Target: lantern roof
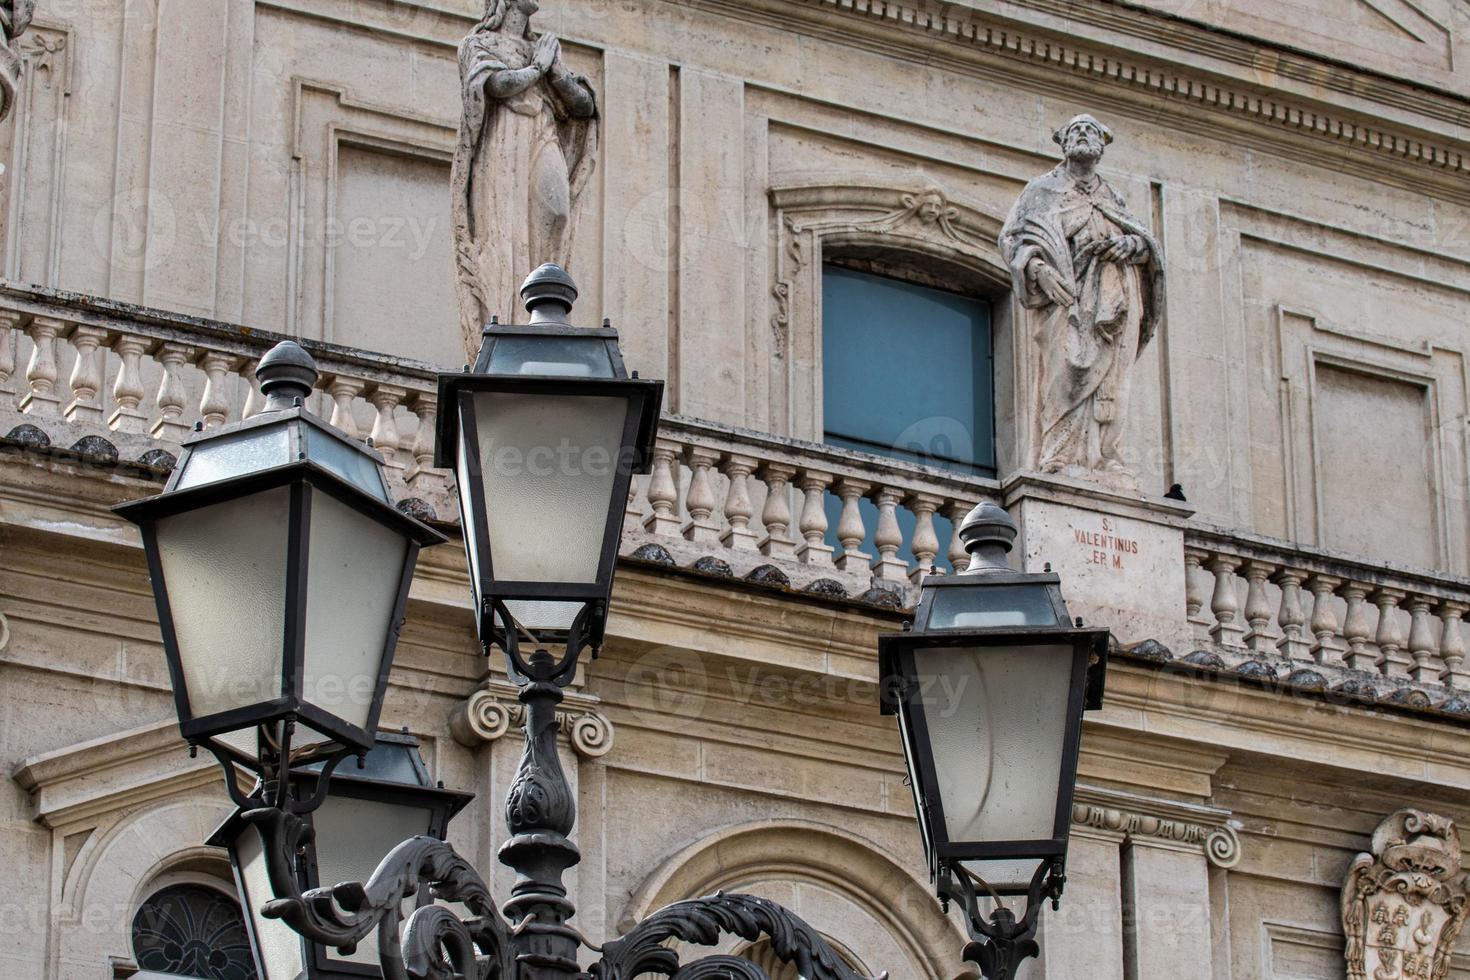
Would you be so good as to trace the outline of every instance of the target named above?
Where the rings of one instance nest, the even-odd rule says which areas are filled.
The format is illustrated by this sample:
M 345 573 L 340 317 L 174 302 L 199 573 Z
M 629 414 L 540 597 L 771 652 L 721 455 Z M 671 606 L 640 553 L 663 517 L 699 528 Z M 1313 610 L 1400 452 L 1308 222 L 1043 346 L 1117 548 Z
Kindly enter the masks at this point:
M 352 440 L 303 406 L 320 374 L 312 357 L 299 344 L 288 340 L 275 346 L 261 358 L 256 374 L 267 400 L 265 408 L 253 417 L 210 430 L 200 430 L 184 441 L 184 450 L 165 491 L 191 489 L 279 467 L 304 462 L 314 464 L 382 503 L 392 505 L 382 473 L 382 456 L 362 443 Z

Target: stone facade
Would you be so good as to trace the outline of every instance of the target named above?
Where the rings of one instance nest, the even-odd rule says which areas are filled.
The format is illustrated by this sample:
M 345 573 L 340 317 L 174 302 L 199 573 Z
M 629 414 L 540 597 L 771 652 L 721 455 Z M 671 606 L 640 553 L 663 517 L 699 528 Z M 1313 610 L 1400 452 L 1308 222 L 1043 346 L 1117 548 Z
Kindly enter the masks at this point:
M 1356 961 L 1345 895 L 1385 853 L 1374 831 L 1389 815 L 1420 810 L 1452 836 L 1470 813 L 1470 687 L 1461 622 L 1470 605 L 1470 383 L 1465 326 L 1470 282 L 1469 26 L 1459 0 L 1177 0 L 963 3 L 869 0 L 547 0 L 535 23 L 561 38 L 561 59 L 596 91 L 600 148 L 570 256 L 583 324 L 610 317 L 630 368 L 669 383 L 655 465 L 630 500 L 607 645 L 563 706 L 564 762 L 578 797 L 577 927 L 596 942 L 668 901 L 718 889 L 754 891 L 793 906 L 865 973 L 942 980 L 962 975 L 962 929 L 930 896 L 894 728 L 877 713 L 875 635 L 898 627 L 920 581 L 959 550 L 935 529 L 985 499 L 1007 506 L 1022 527 L 1021 562 L 1058 569 L 1072 611 L 1118 637 L 1104 709 L 1087 719 L 1066 896 L 1043 916 L 1042 958 L 1023 975 L 1050 980 L 1340 980 Z M 259 410 L 252 366 L 280 334 L 302 338 L 324 370 L 315 409 L 384 453 L 397 499 L 454 535 L 452 482 L 432 464 L 433 371 L 462 363 L 450 186 L 462 109 L 457 48 L 482 16 L 482 0 L 42 0 L 14 46 L 24 64 L 0 151 L 0 761 L 1 975 L 26 980 L 127 976 L 134 965 L 128 929 L 139 904 L 167 882 L 223 882 L 223 856 L 202 844 L 227 807 L 217 771 L 179 745 L 141 549 L 109 505 L 157 491 L 185 432 Z M 1158 333 L 1134 364 L 1123 455 L 1139 489 L 1034 465 L 1036 351 L 998 237 L 1025 183 L 1059 162 L 1051 131 L 1086 110 L 1115 133 L 1101 171 L 1162 255 L 1170 283 Z M 975 477 L 823 445 L 822 267 L 835 260 L 940 283 L 993 304 L 998 477 Z M 478 794 L 450 837 L 506 893 L 500 807 L 520 750 L 504 672 L 476 649 L 462 554 L 455 543 L 424 553 L 383 719 L 418 735 L 435 779 Z M 1470 977 L 1464 937 L 1434 976 Z

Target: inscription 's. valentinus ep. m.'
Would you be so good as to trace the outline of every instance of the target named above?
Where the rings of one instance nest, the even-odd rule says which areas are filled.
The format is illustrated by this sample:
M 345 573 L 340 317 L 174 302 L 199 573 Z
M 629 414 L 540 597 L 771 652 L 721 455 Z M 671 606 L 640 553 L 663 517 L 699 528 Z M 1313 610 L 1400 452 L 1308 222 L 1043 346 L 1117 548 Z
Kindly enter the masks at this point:
M 1139 545 L 1136 539 L 1116 535 L 1113 522 L 1108 518 L 1102 518 L 1100 531 L 1073 527 L 1073 532 L 1076 543 L 1089 550 L 1085 563 L 1091 565 L 1098 565 L 1122 571 L 1125 567 L 1125 558 L 1139 554 Z

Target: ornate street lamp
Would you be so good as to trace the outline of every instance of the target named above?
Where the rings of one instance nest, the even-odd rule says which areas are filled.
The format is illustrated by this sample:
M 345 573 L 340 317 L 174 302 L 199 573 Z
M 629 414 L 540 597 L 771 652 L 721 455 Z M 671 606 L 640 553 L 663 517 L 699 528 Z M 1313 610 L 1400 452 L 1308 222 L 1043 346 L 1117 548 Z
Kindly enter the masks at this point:
M 367 878 L 387 854 L 404 841 L 421 835 L 444 841 L 448 823 L 474 797 L 432 784 L 414 738 L 406 734 L 380 733 L 360 768 L 339 772 L 328 782 L 321 778 L 322 763 L 292 770 L 290 798 L 302 819 L 296 860 L 269 846 L 279 840 L 257 824 L 274 816 L 265 798 L 270 789 L 262 783 L 249 798 L 235 794 L 239 808 L 206 843 L 228 848 L 247 919 L 259 980 L 293 980 L 304 975 L 315 980 L 382 978 L 377 943 L 366 943 L 348 954 L 308 942 L 282 921 L 264 916 L 260 910 L 273 898 L 271 875 L 295 875 L 300 890 Z M 405 915 L 431 901 L 426 888 L 406 900 Z
M 912 630 L 879 638 L 883 713 L 896 714 L 931 878 L 942 901 L 962 901 L 973 941 L 964 952 L 991 980 L 1011 980 L 1023 960 L 1039 952 L 1034 938 L 1042 899 L 1058 902 L 1063 886 L 1083 712 L 1101 706 L 1109 633 L 1074 626 L 1061 595 L 1058 575 L 1011 572 L 1006 562 L 1018 529 L 1002 508 L 983 502 L 964 519 L 959 534 L 971 556 L 968 568 L 954 576 L 925 578 Z M 1006 897 L 1025 895 L 1028 904 L 1020 919 L 1003 903 Z M 997 903 L 987 922 L 980 912 L 979 900 L 989 897 Z
M 163 494 L 113 508 L 141 529 L 183 738 L 259 772 L 263 752 L 298 759 L 342 749 L 364 752 L 371 747 L 419 547 L 444 541 L 443 535 L 397 511 L 389 499 L 378 454 L 354 442 L 302 407 L 318 375 L 314 361 L 299 345 L 286 340 L 262 357 L 256 373 L 268 403 L 256 416 L 189 439 Z
M 479 874 L 442 839 L 442 824 L 456 804 L 443 793 L 422 834 L 425 787 L 418 785 L 408 811 L 368 813 L 365 802 L 383 800 L 353 787 L 382 780 L 333 774 L 346 755 L 366 749 L 362 728 L 339 724 L 318 711 L 308 716 L 301 694 L 231 708 L 232 729 L 213 716 L 196 717 L 194 685 L 232 671 L 275 694 L 281 636 L 267 630 L 208 649 L 203 625 L 177 631 L 169 612 L 189 603 L 182 620 L 201 624 L 222 602 L 206 588 L 179 588 L 180 569 L 199 575 L 254 544 L 219 520 L 192 536 L 159 531 L 165 520 L 247 496 L 222 477 L 206 504 L 190 498 L 172 510 L 148 500 L 124 510 L 144 527 L 185 737 L 215 748 L 240 811 L 214 838 L 231 848 L 265 980 L 347 975 L 363 965 L 373 934 L 383 980 L 452 976 L 472 980 L 586 980 L 577 956 L 584 945 L 601 953 L 590 969 L 592 980 L 632 980 L 646 973 L 767 980 L 759 966 L 740 957 L 712 954 L 682 968 L 672 940 L 709 947 L 730 933 L 753 943 L 768 938 L 772 953 L 808 980 L 861 980 L 817 931 L 787 909 L 759 897 L 726 893 L 670 904 L 598 948 L 567 923 L 576 912 L 561 877 L 581 856 L 569 838 L 575 822 L 574 799 L 558 759 L 556 710 L 582 652 L 601 640 L 631 473 L 647 468 L 663 384 L 626 377 L 611 328 L 578 331 L 565 321 L 576 289 L 561 268 L 543 265 L 522 287 L 532 323 L 514 328 L 490 324 L 475 372 L 441 378 L 445 417 L 436 454 L 457 471 L 470 568 L 482 640 L 501 647 L 525 708 L 525 750 L 506 800 L 508 838 L 498 857 L 518 874 L 502 912 Z M 302 368 L 285 392 L 267 357 L 257 373 L 273 390 L 273 410 L 312 427 L 287 445 L 309 455 L 292 473 L 315 497 L 338 490 L 326 462 L 309 456 L 317 427 L 347 443 L 294 406 L 315 375 Z M 297 719 L 342 733 L 341 745 L 303 760 L 290 750 L 290 728 Z M 366 621 L 391 608 L 382 675 L 403 605 L 406 578 L 394 597 L 355 596 L 350 608 Z M 286 555 L 314 556 L 330 548 L 312 521 L 283 519 Z M 246 724 L 262 728 L 253 746 L 213 744 Z M 394 834 L 407 835 L 363 880 L 351 880 Z M 237 787 L 235 765 L 247 761 L 261 778 L 248 798 Z M 359 720 L 372 730 L 386 687 L 377 683 Z M 404 573 L 428 530 L 410 521 Z M 522 656 L 522 639 L 563 647 L 559 658 L 538 647 Z M 420 904 L 426 888 L 437 901 L 462 903 L 466 918 L 440 904 Z M 255 457 L 245 454 L 225 476 L 253 468 Z M 304 572 L 283 587 L 288 598 L 304 587 Z M 275 601 L 260 570 L 251 582 Z M 207 581 L 237 587 L 227 571 Z M 353 584 L 354 568 L 329 568 Z M 282 661 L 297 656 L 288 634 Z M 396 516 L 383 493 L 372 498 Z M 349 538 L 362 528 L 332 527 Z M 243 618 L 224 610 L 225 626 Z
M 507 649 L 522 634 L 540 642 L 597 647 L 601 642 L 631 475 L 649 471 L 664 383 L 628 377 L 613 328 L 579 329 L 567 320 L 578 292 L 568 274 L 550 263 L 532 272 L 520 290 L 531 321 L 523 325 L 487 324 L 474 369 L 440 376 L 436 465 L 454 470 L 460 495 L 460 511 L 481 640 Z

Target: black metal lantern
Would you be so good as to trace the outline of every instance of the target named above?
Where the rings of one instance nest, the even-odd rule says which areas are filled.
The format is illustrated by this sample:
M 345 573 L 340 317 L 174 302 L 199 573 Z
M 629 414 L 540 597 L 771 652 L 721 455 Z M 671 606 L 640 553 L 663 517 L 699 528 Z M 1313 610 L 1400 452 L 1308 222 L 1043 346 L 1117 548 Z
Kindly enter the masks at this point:
M 449 821 L 473 799 L 472 794 L 449 791 L 432 784 L 415 740 L 410 735 L 381 733 L 358 769 L 350 764 L 334 773 L 319 805 L 303 817 L 311 832 L 302 835 L 302 846 L 295 856 L 268 854 L 267 836 L 245 814 L 251 811 L 242 807 L 217 830 L 207 843 L 228 848 L 255 953 L 259 980 L 297 980 L 303 976 L 318 980 L 381 978 L 379 946 L 375 932 L 347 953 L 305 940 L 283 920 L 264 915 L 261 910 L 274 898 L 268 864 L 272 859 L 291 862 L 290 872 L 302 891 L 344 882 L 367 881 L 384 857 L 401 843 L 421 835 L 444 841 Z M 317 791 L 321 763 L 292 770 L 293 798 L 310 800 Z M 431 900 L 426 888 L 406 903 L 415 907 Z
M 926 854 L 941 899 L 960 898 L 976 889 L 995 896 L 1037 895 L 1049 878 L 1048 894 L 1059 894 L 1069 835 L 1083 712 L 1101 706 L 1109 632 L 1073 627 L 1055 574 L 1014 573 L 1005 565 L 1017 528 L 1002 508 L 985 502 L 968 514 L 959 532 L 972 557 L 968 568 L 955 576 L 925 578 L 912 631 L 880 637 L 883 713 L 897 715 Z
M 664 383 L 627 376 L 613 328 L 574 328 L 567 319 L 578 291 L 559 266 L 547 264 L 532 272 L 520 290 L 531 321 L 524 325 L 488 324 L 474 370 L 440 376 L 436 465 L 455 470 L 472 590 L 482 642 L 505 645 L 508 631 L 524 631 L 544 642 L 597 646 L 601 640 L 630 481 L 634 473 L 649 472 Z
M 294 760 L 335 745 L 364 751 L 371 748 L 418 550 L 444 540 L 443 535 L 397 511 L 389 498 L 378 454 L 349 439 L 302 407 L 318 375 L 315 363 L 301 346 L 287 340 L 263 356 L 256 372 L 268 400 L 262 414 L 189 439 L 163 494 L 113 508 L 141 530 L 183 737 L 258 771 L 264 754 L 284 752 Z

